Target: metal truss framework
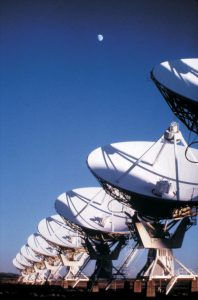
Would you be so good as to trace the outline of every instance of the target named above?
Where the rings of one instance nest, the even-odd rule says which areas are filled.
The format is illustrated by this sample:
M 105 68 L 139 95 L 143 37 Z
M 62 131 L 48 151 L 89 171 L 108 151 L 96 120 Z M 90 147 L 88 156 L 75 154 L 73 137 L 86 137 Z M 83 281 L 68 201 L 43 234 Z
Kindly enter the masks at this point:
M 164 86 L 158 81 L 154 78 L 152 71 L 151 73 L 151 78 L 154 82 L 161 93 L 165 99 L 167 103 L 173 112 L 186 126 L 189 130 L 194 132 L 198 134 L 198 102 L 189 99 L 170 90 Z

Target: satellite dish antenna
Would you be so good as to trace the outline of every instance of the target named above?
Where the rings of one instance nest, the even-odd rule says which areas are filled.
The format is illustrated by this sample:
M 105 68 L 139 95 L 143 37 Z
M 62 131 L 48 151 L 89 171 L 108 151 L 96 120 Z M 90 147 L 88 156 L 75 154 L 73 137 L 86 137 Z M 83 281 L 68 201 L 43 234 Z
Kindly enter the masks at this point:
M 21 253 L 19 253 L 15 256 L 17 257 L 13 259 L 13 263 L 16 268 L 20 270 L 21 274 L 21 275 L 18 280 L 18 282 L 28 283 L 32 282 L 32 279 L 35 279 L 34 269 L 33 268 L 33 264 L 24 257 L 23 256 Z
M 44 281 L 47 281 L 53 272 L 57 270 L 58 267 L 61 263 L 59 256 L 59 249 L 47 241 L 38 233 L 33 233 L 35 234 L 30 235 L 28 239 L 28 244 L 32 249 L 34 251 L 40 255 L 44 255 L 45 256 L 42 263 L 41 264 L 37 266 L 36 264 L 35 269 L 35 270 Z
M 26 267 L 32 267 L 32 262 L 26 259 L 21 253 L 17 253 L 16 258 L 17 262 L 22 265 Z
M 58 256 L 59 253 L 55 247 L 54 245 L 54 247 L 50 244 L 38 233 L 33 233 L 35 234 L 30 235 L 28 239 L 28 244 L 32 250 L 41 255 L 54 257 Z
M 43 261 L 43 257 L 37 253 L 32 250 L 28 245 L 23 245 L 21 249 L 21 254 L 28 260 L 34 262 L 41 262 Z
M 57 199 L 55 203 L 55 208 L 58 213 L 66 220 L 71 222 L 75 224 L 81 228 L 91 236 L 97 238 L 97 233 L 102 232 L 109 239 L 117 235 L 124 235 L 129 234 L 127 223 L 128 218 L 126 213 L 133 215 L 133 210 L 120 203 L 105 192 L 102 188 L 98 187 L 90 187 L 84 188 L 75 189 L 66 193 L 61 194 Z
M 72 229 L 64 222 L 63 218 L 59 215 L 54 215 L 44 219 L 39 222 L 38 226 L 38 230 L 45 239 L 51 243 L 59 246 L 61 250 L 60 253 L 62 264 L 65 265 L 61 268 L 66 271 L 60 273 L 65 273 L 65 279 L 70 280 L 87 281 L 88 279 L 86 275 L 82 271 L 84 267 L 88 262 L 88 255 L 82 243 L 82 239 L 77 232 Z
M 176 218 L 180 216 L 186 216 L 194 214 L 193 208 L 198 206 L 198 178 L 197 174 L 198 168 L 197 164 L 190 163 L 185 157 L 186 144 L 178 128 L 178 124 L 173 122 L 160 138 L 157 142 L 137 141 L 116 143 L 98 148 L 90 153 L 87 160 L 88 167 L 107 192 L 120 201 L 128 203 L 141 215 L 157 219 L 165 219 Z M 194 160 L 198 161 L 198 150 L 191 148 L 191 156 Z
M 173 122 L 156 142 L 146 142 L 140 141 L 116 143 L 101 147 L 91 152 L 87 159 L 87 164 L 91 171 L 107 192 L 121 202 L 128 203 L 137 212 L 132 216 L 131 229 L 134 238 L 140 246 L 149 249 L 147 263 L 137 275 L 150 280 L 163 278 L 166 279 L 177 278 L 174 269 L 174 261 L 187 273 L 184 278 L 189 279 L 194 278 L 192 272 L 172 256 L 172 249 L 181 247 L 186 230 L 195 224 L 191 217 L 198 215 L 198 190 L 197 165 L 189 162 L 185 156 L 186 143 L 178 127 L 177 123 Z M 198 155 L 198 150 L 190 148 L 190 157 L 197 161 Z M 167 286 L 167 294 L 176 281 Z M 178 225 L 174 232 L 172 228 Z
M 129 236 L 130 232 L 129 231 L 127 222 L 129 218 L 128 215 L 133 215 L 133 210 L 117 201 L 105 192 L 102 188 L 96 187 L 83 188 L 75 189 L 66 193 L 61 194 L 57 199 L 55 203 L 55 209 L 65 220 L 68 225 L 77 230 L 84 236 L 85 242 L 91 259 L 95 259 L 96 261 L 95 271 L 90 278 L 91 282 L 90 289 L 92 289 L 94 281 L 98 278 L 112 278 L 112 271 L 113 267 L 112 260 L 117 259 L 121 250 L 125 243 L 125 238 Z
M 68 226 L 66 225 L 61 216 L 57 214 L 50 217 L 44 219 L 39 222 L 38 226 L 38 230 L 41 235 L 48 241 L 61 247 L 68 248 L 82 248 L 82 240 L 77 233 Z
M 198 133 L 198 58 L 188 58 L 186 59 L 182 59 L 162 62 L 151 71 L 151 77 L 155 84 L 162 94 L 175 115 L 187 126 L 187 128 L 196 133 Z
M 16 268 L 20 270 L 24 270 L 25 268 L 25 266 L 24 266 L 17 261 L 15 257 L 13 260 L 13 264 Z

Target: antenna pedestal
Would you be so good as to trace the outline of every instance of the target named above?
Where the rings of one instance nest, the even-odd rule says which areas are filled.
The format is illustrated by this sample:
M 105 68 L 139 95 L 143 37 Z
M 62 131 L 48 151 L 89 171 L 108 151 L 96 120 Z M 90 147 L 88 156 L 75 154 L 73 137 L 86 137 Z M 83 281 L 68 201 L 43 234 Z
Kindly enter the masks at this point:
M 180 220 L 174 220 L 169 222 L 162 223 L 158 221 L 154 222 L 145 221 L 141 218 L 137 219 L 134 216 L 133 223 L 133 227 L 132 229 L 133 233 L 136 232 L 136 239 L 138 239 L 140 245 L 143 245 L 144 248 L 153 249 L 163 249 L 165 248 L 170 249 L 177 248 L 181 248 L 186 231 L 194 224 L 189 217 L 184 218 Z M 171 232 L 171 229 L 177 225 L 176 231 Z
M 139 220 L 134 220 L 134 227 L 137 234 L 137 238 L 144 248 L 148 248 L 148 254 L 146 263 L 139 273 L 138 272 L 137 278 L 145 278 L 150 281 L 155 279 L 159 279 L 170 280 L 166 288 L 166 294 L 168 294 L 175 284 L 179 279 L 192 280 L 198 277 L 194 274 L 185 266 L 178 260 L 173 256 L 172 248 L 181 248 L 183 240 L 185 233 L 193 224 L 188 216 L 180 220 L 174 220 L 164 224 L 159 222 L 147 222 L 139 218 Z M 171 232 L 171 229 L 176 225 L 178 225 L 174 232 Z M 177 265 L 177 271 L 175 270 Z
M 36 273 L 35 279 L 35 283 L 39 283 L 43 284 L 46 280 L 46 279 L 50 274 L 50 272 L 46 267 L 44 262 L 37 262 L 39 263 L 35 263 L 34 268 L 34 269 Z
M 34 271 L 34 267 L 33 269 L 29 268 L 26 269 L 26 270 L 21 273 L 21 276 L 19 282 L 22 281 L 20 282 L 28 284 L 32 283 L 33 284 L 35 282 L 36 274 Z
M 64 280 L 67 281 L 75 281 L 75 282 L 73 287 L 75 287 L 78 282 L 83 280 L 84 281 L 88 281 L 88 278 L 82 271 L 86 262 L 86 260 L 88 256 L 86 252 L 82 253 L 76 253 L 74 252 L 72 256 L 68 257 L 65 255 L 61 254 L 61 256 L 62 262 L 65 267 L 67 267 L 68 272 L 67 273 L 64 277 Z
M 168 249 L 149 249 L 146 263 L 142 270 L 138 273 L 137 277 L 145 277 L 150 279 L 148 280 L 157 279 L 168 279 L 172 278 L 175 274 L 174 273 L 174 258 L 172 254 L 172 250 Z
M 110 281 L 113 277 L 113 269 L 115 268 L 113 265 L 112 260 L 117 260 L 119 256 L 120 252 L 122 248 L 125 244 L 125 237 L 121 237 L 111 242 L 104 241 L 102 240 L 98 241 L 94 240 L 86 239 L 86 246 L 89 252 L 90 259 L 96 260 L 95 270 L 94 271 L 90 278 L 90 283 L 88 289 L 91 291 L 97 279 L 102 278 L 109 279 Z M 116 271 L 118 271 L 117 268 Z
M 46 259 L 44 263 L 45 263 L 46 269 L 50 272 L 48 278 L 47 276 L 46 281 L 52 281 L 56 279 L 56 275 L 62 266 L 62 262 L 61 262 L 60 258 L 50 258 Z
M 147 261 L 145 265 L 139 273 L 138 272 L 137 278 L 145 278 L 151 281 L 156 279 L 160 279 L 169 280 L 169 281 L 166 287 L 166 295 L 168 294 L 177 282 L 177 281 L 182 280 L 188 280 L 193 282 L 194 280 L 198 280 L 198 276 L 196 275 L 179 261 L 179 260 L 174 257 L 171 249 L 149 249 L 148 254 Z M 177 270 L 176 272 L 175 268 L 177 264 Z

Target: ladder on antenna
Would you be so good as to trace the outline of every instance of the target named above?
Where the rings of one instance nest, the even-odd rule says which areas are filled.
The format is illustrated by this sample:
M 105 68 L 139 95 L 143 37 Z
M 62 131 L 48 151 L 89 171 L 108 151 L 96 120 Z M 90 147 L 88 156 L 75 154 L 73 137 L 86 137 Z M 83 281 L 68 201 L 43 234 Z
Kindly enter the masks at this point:
M 193 225 L 197 225 L 197 221 L 198 211 L 198 207 L 195 207 L 193 213 L 194 214 L 190 217 L 192 224 Z
M 124 275 L 125 273 L 126 275 L 127 269 L 132 260 L 134 259 L 138 252 L 138 248 L 139 244 L 138 241 L 134 246 L 129 252 L 126 258 L 123 263 L 120 267 L 118 271 L 121 273 L 121 271 Z
M 138 252 L 138 248 L 139 244 L 138 242 L 136 243 L 135 243 L 134 247 L 131 249 L 130 250 L 126 258 L 123 263 L 120 267 L 119 269 L 115 269 L 118 271 L 114 274 L 114 277 L 118 275 L 123 275 L 121 276 L 125 277 L 124 275 L 126 274 L 126 270 L 129 265 L 133 259 L 134 259 Z M 114 279 L 115 278 L 111 278 L 108 283 L 105 289 L 106 290 L 108 290 L 111 284 Z
M 86 266 L 87 266 L 90 261 L 91 260 L 89 256 L 88 255 L 84 262 L 82 266 L 80 267 L 78 271 L 74 277 L 75 278 L 80 278 L 80 277 L 83 273 L 82 272 Z
M 167 296 L 177 281 L 178 277 L 177 279 L 177 276 L 173 276 L 166 287 L 166 294 Z

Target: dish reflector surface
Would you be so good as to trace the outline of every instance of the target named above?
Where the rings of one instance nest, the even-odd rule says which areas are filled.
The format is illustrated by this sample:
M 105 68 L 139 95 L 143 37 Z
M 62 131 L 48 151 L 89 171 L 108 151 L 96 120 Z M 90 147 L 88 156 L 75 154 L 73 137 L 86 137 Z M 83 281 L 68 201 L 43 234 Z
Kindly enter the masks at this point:
M 163 85 L 172 91 L 189 99 L 198 102 L 198 58 L 192 58 L 190 59 L 183 59 L 163 62 L 157 66 L 153 69 L 152 73 L 155 79 Z
M 198 134 L 198 58 L 192 58 L 190 59 L 183 59 L 172 61 L 167 61 L 162 63 L 154 68 L 151 72 L 151 78 L 163 96 L 169 106 L 173 112 L 186 126 L 189 130 Z
M 88 157 L 87 162 L 88 166 L 92 172 L 105 188 L 108 186 L 123 192 L 126 196 L 127 200 L 135 210 L 143 214 L 149 216 L 167 218 L 171 217 L 172 211 L 175 208 L 188 205 L 198 205 L 198 165 L 190 163 L 185 157 L 185 147 L 177 144 L 177 149 L 179 176 L 178 187 L 176 181 L 175 156 L 173 143 L 168 143 L 164 146 L 161 142 L 150 148 L 155 143 L 151 142 L 139 142 L 126 142 L 116 143 L 95 149 Z M 157 182 L 168 182 L 171 186 L 170 191 L 159 195 L 155 193 Z M 148 149 L 150 149 L 146 155 L 144 155 L 143 160 L 136 164 L 138 160 Z M 195 157 L 198 158 L 198 149 L 191 149 Z M 177 199 L 178 195 L 177 190 L 179 186 L 179 199 Z M 115 193 L 111 194 L 115 197 Z
M 24 245 L 23 247 L 22 245 L 21 251 L 22 255 L 27 259 L 34 262 L 41 262 L 43 260 L 42 256 L 41 256 L 32 250 L 28 245 Z
M 38 253 L 46 256 L 50 256 L 54 257 L 58 255 L 58 251 L 51 245 L 38 233 L 33 233 L 35 234 L 30 235 L 28 239 L 28 244 L 33 250 L 34 251 Z
M 65 224 L 64 220 L 63 219 L 60 215 L 54 215 L 52 216 L 44 219 L 39 222 L 38 226 L 38 230 L 43 237 L 49 241 L 63 247 L 71 248 L 75 248 L 82 247 L 82 241 L 81 239 L 75 231 L 71 230 L 71 228 Z
M 13 260 L 13 265 L 18 269 L 23 270 L 26 268 L 20 264 L 16 259 L 15 257 Z
M 19 252 L 16 256 L 16 259 L 18 263 L 26 267 L 31 267 L 32 266 L 32 262 L 28 260 L 20 253 Z
M 126 211 L 133 216 L 133 210 L 120 203 L 105 192 L 103 188 L 97 187 L 88 187 L 84 188 L 75 189 L 71 191 L 64 193 L 59 196 L 55 202 L 55 207 L 57 212 L 65 218 L 73 223 L 78 225 L 83 228 L 100 232 L 104 232 L 114 234 L 129 234 L 127 223 L 128 219 L 124 211 Z

